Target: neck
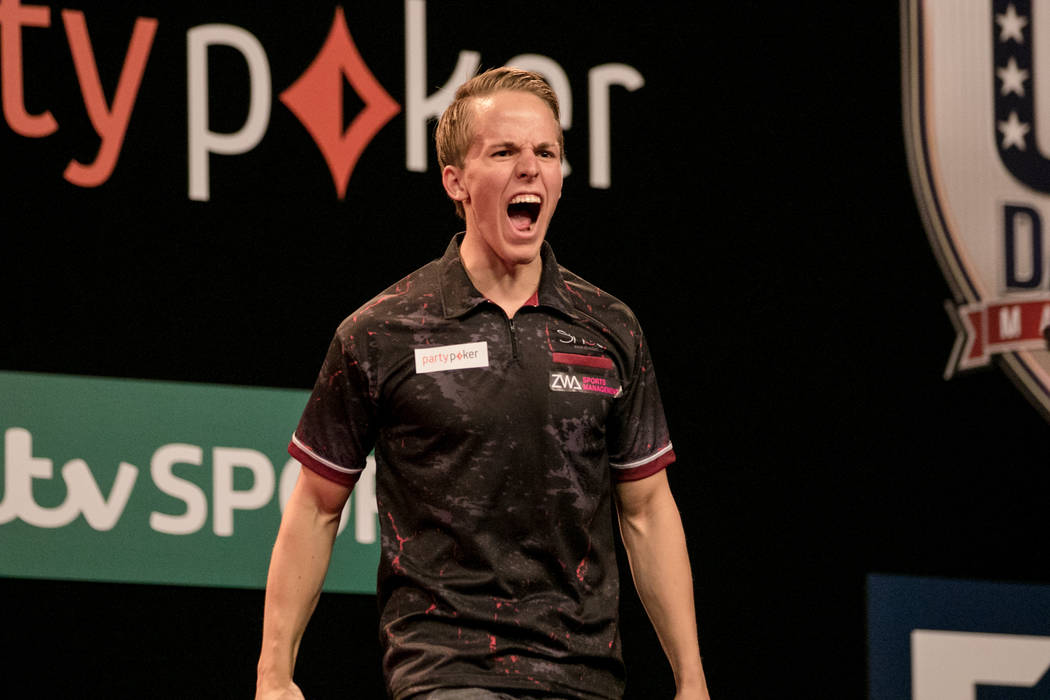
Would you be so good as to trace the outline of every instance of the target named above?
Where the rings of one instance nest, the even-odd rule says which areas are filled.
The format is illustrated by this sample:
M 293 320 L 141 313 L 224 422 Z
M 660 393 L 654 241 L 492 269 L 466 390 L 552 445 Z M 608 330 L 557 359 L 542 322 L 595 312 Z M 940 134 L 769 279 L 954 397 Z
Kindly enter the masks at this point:
M 542 270 L 542 258 L 538 255 L 529 261 L 521 263 L 508 263 L 494 255 L 485 255 L 488 249 L 480 250 L 468 235 L 460 246 L 460 256 L 469 278 L 476 288 L 488 299 L 502 308 L 509 318 L 513 318 L 517 311 L 531 298 L 538 288 Z

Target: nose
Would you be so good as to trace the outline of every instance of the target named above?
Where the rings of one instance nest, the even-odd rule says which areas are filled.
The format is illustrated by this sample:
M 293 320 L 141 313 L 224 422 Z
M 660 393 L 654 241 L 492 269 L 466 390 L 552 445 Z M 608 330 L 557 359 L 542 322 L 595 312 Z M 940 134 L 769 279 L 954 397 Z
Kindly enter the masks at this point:
M 538 158 L 533 150 L 525 148 L 521 150 L 517 163 L 517 174 L 520 178 L 527 179 L 531 179 L 537 176 L 539 172 Z

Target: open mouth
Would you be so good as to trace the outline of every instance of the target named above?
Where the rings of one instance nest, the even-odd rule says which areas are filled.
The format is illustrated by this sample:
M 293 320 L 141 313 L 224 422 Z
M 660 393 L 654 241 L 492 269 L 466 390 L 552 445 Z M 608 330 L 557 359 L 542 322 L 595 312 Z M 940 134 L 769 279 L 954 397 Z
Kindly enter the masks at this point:
M 541 208 L 542 201 L 540 196 L 529 194 L 515 196 L 508 205 L 507 210 L 508 215 L 513 225 L 520 230 L 525 230 L 529 228 L 537 221 Z

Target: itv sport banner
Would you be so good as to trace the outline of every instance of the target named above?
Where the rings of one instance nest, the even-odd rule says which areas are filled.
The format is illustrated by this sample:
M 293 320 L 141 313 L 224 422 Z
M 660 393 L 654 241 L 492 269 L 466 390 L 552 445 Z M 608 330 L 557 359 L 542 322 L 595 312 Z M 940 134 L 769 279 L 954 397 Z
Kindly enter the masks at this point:
M 264 587 L 270 553 L 283 509 L 302 466 L 285 451 L 309 391 L 9 372 L 0 372 L 0 428 L 4 440 L 0 473 L 0 576 L 257 588 Z M 374 465 L 371 461 L 345 508 L 325 590 L 374 594 L 378 557 L 378 525 L 374 492 Z

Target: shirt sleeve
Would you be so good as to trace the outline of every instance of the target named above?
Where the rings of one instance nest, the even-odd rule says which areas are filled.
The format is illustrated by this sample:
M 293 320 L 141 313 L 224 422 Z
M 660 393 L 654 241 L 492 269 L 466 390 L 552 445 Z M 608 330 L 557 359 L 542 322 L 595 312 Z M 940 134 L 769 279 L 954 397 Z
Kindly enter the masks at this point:
M 334 482 L 351 487 L 355 484 L 365 466 L 366 458 L 373 446 L 375 437 L 375 403 L 369 389 L 370 384 L 355 351 L 354 337 L 345 323 L 337 332 L 330 345 L 313 390 L 289 445 L 288 452 L 305 467 Z
M 621 396 L 615 401 L 608 428 L 608 447 L 614 480 L 618 482 L 643 479 L 662 470 L 675 461 L 675 457 L 655 375 L 645 337 L 638 328 L 636 335 L 638 342 L 629 380 Z

